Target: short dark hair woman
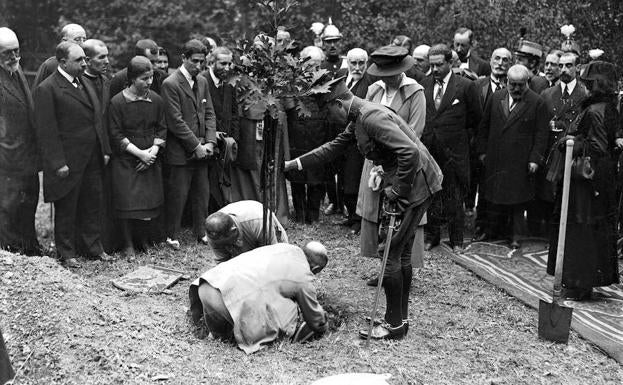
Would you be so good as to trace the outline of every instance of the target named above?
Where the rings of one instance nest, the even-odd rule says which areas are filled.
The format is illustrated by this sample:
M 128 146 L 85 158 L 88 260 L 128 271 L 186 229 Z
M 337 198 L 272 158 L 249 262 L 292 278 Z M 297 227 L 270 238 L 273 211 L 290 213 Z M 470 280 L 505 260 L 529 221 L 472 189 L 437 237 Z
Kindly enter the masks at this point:
M 618 266 L 616 245 L 617 241 L 616 221 L 617 209 L 617 200 L 615 186 L 616 157 L 613 152 L 619 123 L 619 115 L 616 107 L 617 99 L 615 92 L 617 75 L 613 64 L 601 61 L 595 61 L 588 64 L 580 79 L 586 87 L 588 96 L 583 103 L 583 109 L 568 129 L 566 137 L 561 140 L 559 148 L 565 147 L 562 143 L 567 139 L 573 138 L 575 142 L 573 152 L 574 159 L 590 157 L 590 167 L 594 172 L 585 172 L 583 176 L 574 172 L 571 180 L 562 279 L 563 297 L 576 300 L 585 300 L 590 299 L 593 287 L 605 286 L 619 282 Z M 547 270 L 550 275 L 554 274 L 558 237 L 558 227 L 552 229 Z M 557 197 L 555 217 L 560 218 L 561 196 Z
M 165 145 L 166 134 L 163 101 L 150 87 L 153 80 L 153 70 L 151 62 L 146 57 L 136 56 L 128 63 L 127 72 L 129 86 L 111 99 L 109 110 L 109 126 L 113 155 L 111 163 L 113 186 L 113 200 L 114 216 L 120 219 L 125 254 L 132 257 L 135 253 L 132 230 L 137 223 L 151 220 L 159 216 L 164 199 L 161 162 L 158 151 Z

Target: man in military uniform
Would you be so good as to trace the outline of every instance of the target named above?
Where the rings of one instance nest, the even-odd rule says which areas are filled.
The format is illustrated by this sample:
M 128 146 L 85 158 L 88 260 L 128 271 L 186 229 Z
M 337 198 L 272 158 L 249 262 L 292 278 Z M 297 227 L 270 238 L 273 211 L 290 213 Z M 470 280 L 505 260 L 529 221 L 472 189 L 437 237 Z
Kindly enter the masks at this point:
M 522 40 L 515 54 L 516 57 L 515 64 L 520 64 L 524 66 L 529 70 L 530 78 L 528 83 L 528 87 L 537 94 L 539 94 L 545 89 L 549 87 L 549 83 L 545 77 L 540 75 L 539 68 L 541 58 L 543 54 L 543 49 L 541 45 L 527 40 Z
M 402 119 L 387 107 L 358 98 L 347 88 L 342 77 L 328 82 L 331 92 L 317 95 L 318 102 L 322 104 L 328 103 L 329 121 L 347 126 L 345 130 L 333 140 L 303 155 L 285 163 L 285 170 L 304 169 L 328 162 L 340 155 L 354 141 L 365 157 L 382 166 L 385 171 L 383 186 L 387 204 L 402 215 L 401 224 L 389 246 L 389 255 L 383 281 L 387 304 L 384 323 L 377 325 L 369 336 L 366 330 L 359 333 L 362 338 L 385 339 L 399 339 L 404 337 L 408 329 L 408 299 L 412 276 L 410 253 L 416 227 L 430 204 L 433 194 L 441 190 L 442 174 L 439 167 L 426 148 L 419 140 L 416 135 Z
M 582 83 L 578 82 L 576 78 L 578 72 L 577 67 L 577 55 L 569 52 L 562 55 L 559 60 L 560 82 L 553 87 L 548 88 L 541 93 L 550 117 L 547 150 L 549 151 L 552 147 L 564 133 L 581 109 L 581 105 L 586 96 L 586 90 Z M 547 170 L 543 169 L 536 173 L 536 198 L 529 206 L 527 212 L 528 226 L 532 235 L 543 236 L 547 235 L 549 221 L 553 212 L 554 190 L 553 184 L 545 179 Z

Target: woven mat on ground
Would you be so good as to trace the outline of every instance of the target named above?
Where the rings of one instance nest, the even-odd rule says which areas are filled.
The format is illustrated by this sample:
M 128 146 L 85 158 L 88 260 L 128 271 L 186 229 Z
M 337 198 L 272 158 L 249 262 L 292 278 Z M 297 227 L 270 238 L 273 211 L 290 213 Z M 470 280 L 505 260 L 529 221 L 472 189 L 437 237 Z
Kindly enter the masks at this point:
M 514 251 L 505 245 L 481 242 L 470 244 L 462 254 L 453 254 L 446 242 L 442 248 L 447 255 L 459 264 L 499 287 L 530 306 L 538 309 L 539 298 L 551 303 L 554 278 L 546 274 L 547 254 L 547 243 L 542 240 L 532 239 L 522 241 L 522 248 Z M 619 362 L 623 364 L 623 285 L 612 285 L 607 287 L 595 288 L 592 300 L 583 302 L 565 301 L 563 305 L 574 308 L 571 327 L 583 337 L 598 346 Z

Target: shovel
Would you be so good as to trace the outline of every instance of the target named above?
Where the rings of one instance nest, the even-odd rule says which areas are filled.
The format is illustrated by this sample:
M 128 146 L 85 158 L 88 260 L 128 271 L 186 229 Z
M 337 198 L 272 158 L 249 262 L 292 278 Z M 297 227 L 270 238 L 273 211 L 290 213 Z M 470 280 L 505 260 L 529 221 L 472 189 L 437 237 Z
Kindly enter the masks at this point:
M 560 304 L 563 263 L 568 209 L 571 169 L 572 156 L 574 141 L 570 139 L 566 141 L 566 151 L 565 156 L 561 211 L 554 278 L 553 298 L 551 303 L 541 300 L 539 304 L 538 334 L 540 338 L 551 341 L 561 343 L 567 343 L 568 341 L 573 308 L 566 307 Z

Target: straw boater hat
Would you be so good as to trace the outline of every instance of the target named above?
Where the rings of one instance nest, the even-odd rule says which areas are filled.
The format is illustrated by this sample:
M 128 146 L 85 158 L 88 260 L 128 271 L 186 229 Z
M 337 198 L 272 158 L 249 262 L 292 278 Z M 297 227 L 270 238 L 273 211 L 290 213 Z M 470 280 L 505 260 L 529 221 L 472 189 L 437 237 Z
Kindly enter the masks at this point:
M 392 46 L 384 46 L 373 52 L 370 56 L 372 63 L 367 69 L 367 73 L 373 76 L 392 76 L 400 74 L 411 68 L 415 64 L 415 60 L 409 54 L 408 50 L 404 47 Z

